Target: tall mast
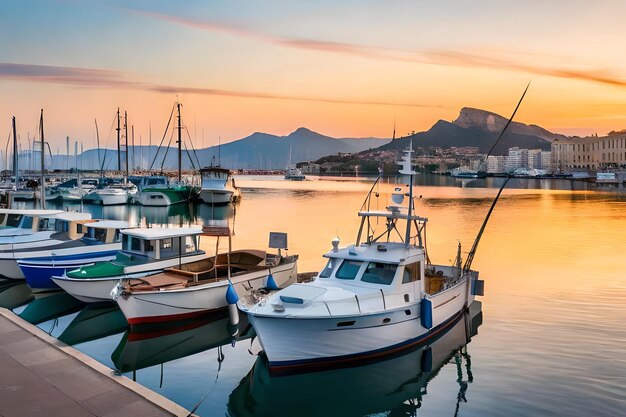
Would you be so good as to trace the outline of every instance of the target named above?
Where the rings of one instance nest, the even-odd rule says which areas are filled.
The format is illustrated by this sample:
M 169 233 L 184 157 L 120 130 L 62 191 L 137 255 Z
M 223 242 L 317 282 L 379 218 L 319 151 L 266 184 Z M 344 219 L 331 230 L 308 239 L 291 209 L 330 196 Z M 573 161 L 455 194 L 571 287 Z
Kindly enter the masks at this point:
M 178 139 L 177 144 L 178 142 L 178 182 L 181 182 L 182 178 L 181 168 L 182 158 L 182 129 L 181 112 L 180 108 L 181 106 L 180 102 L 177 102 L 178 120 Z
M 43 109 L 41 109 L 40 120 L 40 127 L 41 149 L 41 181 L 40 190 L 41 208 L 44 209 L 46 208 L 45 199 L 45 169 L 44 165 L 45 155 L 45 140 L 44 136 L 43 113 Z
M 132 151 L 132 160 L 131 158 L 132 163 L 131 164 L 134 170 L 136 165 L 135 164 L 135 150 L 134 131 L 134 125 L 131 125 L 131 132 L 132 141 L 131 145 Z
M 128 148 L 128 139 L 127 118 L 127 113 L 125 110 L 124 120 L 125 140 L 125 149 L 126 175 L 126 179 L 128 178 L 129 172 Z
M 120 111 L 118 106 L 117 113 L 117 126 L 116 130 L 117 132 L 117 151 L 118 167 L 118 171 L 121 171 L 121 158 L 120 137 Z
M 13 142 L 13 172 L 15 180 L 15 188 L 17 191 L 19 180 L 19 166 L 18 155 L 17 144 L 16 127 L 16 123 L 15 116 L 13 116 L 12 119 Z

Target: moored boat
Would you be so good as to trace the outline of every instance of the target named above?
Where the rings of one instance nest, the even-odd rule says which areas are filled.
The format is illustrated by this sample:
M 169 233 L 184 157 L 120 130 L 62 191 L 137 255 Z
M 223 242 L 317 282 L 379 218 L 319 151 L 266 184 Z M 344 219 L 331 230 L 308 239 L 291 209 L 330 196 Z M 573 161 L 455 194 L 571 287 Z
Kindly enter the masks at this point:
M 121 230 L 130 228 L 126 221 L 98 221 L 85 225 L 86 233 L 80 240 L 84 247 L 71 253 L 64 253 L 54 252 L 49 256 L 20 259 L 17 262 L 30 288 L 36 292 L 60 288 L 51 280 L 52 276 L 63 275 L 67 270 L 71 270 L 97 262 L 113 260 L 121 247 Z
M 17 263 L 20 259 L 45 257 L 54 255 L 68 255 L 92 251 L 85 248 L 85 244 L 80 241 L 86 231 L 86 224 L 94 222 L 89 213 L 67 212 L 59 212 L 61 213 L 39 216 L 41 231 L 21 236 L 8 236 L 0 237 L 0 274 L 6 278 L 19 279 L 25 278 Z
M 243 250 L 231 251 L 230 239 L 231 235 L 228 226 L 213 226 L 205 229 L 205 233 L 217 237 L 219 246 L 219 236 L 229 236 L 229 251 L 194 262 L 168 268 L 161 273 L 141 278 L 121 280 L 111 293 L 131 326 L 141 324 L 184 319 L 208 314 L 227 307 L 227 292 L 231 285 L 239 295 L 262 288 L 271 287 L 282 287 L 294 282 L 297 277 L 297 256 L 292 255 L 284 257 L 279 254 L 272 254 L 258 250 Z
M 248 316 L 259 337 L 270 367 L 277 372 L 298 368 L 336 365 L 385 356 L 427 341 L 453 324 L 480 291 L 482 282 L 478 282 L 478 272 L 461 267 L 460 248 L 455 266 L 431 264 L 425 247 L 425 230 L 428 219 L 415 215 L 412 184 L 415 173 L 411 165 L 411 148 L 401 162 L 406 188 L 398 186 L 392 195 L 392 204 L 382 211 L 369 211 L 370 192 L 359 215 L 361 223 L 355 244 L 341 249 L 338 240 L 333 241 L 333 249 L 324 255 L 329 261 L 314 282 L 292 285 L 253 305 L 240 301 L 239 306 Z M 382 231 L 374 231 L 378 219 L 385 225 Z M 408 196 L 407 206 L 401 205 Z
M 199 236 L 203 230 L 199 227 L 186 228 L 182 226 L 173 228 L 141 228 L 122 230 L 122 249 L 117 254 L 114 260 L 107 262 L 97 262 L 92 265 L 83 266 L 75 270 L 67 271 L 63 276 L 53 276 L 52 280 L 67 292 L 76 298 L 87 303 L 106 302 L 112 302 L 111 295 L 111 290 L 120 279 L 127 278 L 138 278 L 157 273 L 166 268 L 200 260 L 205 257 L 205 252 L 199 249 Z
M 201 188 L 199 196 L 200 200 L 207 204 L 217 205 L 226 204 L 237 201 L 240 197 L 240 191 L 234 184 L 234 179 L 232 179 L 230 170 L 220 167 L 213 166 L 200 169 L 201 181 Z

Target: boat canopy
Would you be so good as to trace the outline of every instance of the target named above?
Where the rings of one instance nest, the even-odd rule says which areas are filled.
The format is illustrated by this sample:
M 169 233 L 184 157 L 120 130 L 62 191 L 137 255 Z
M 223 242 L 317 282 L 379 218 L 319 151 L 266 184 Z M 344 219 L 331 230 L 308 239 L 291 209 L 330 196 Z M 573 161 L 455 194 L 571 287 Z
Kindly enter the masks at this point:
M 183 237 L 193 235 L 198 235 L 202 233 L 202 227 L 179 227 L 175 228 L 140 228 L 123 230 L 122 234 L 138 238 L 144 240 L 150 240 L 165 239 L 175 237 Z
M 390 206 L 388 211 L 361 211 L 357 214 L 361 217 L 380 217 L 390 219 L 398 219 L 405 220 L 409 219 L 408 213 L 405 208 L 398 207 L 394 206 Z M 423 222 L 427 222 L 429 220 L 427 218 L 418 216 L 411 213 L 410 220 Z
M 65 212 L 61 210 L 43 209 L 20 209 L 4 208 L 0 208 L 0 214 L 16 214 L 28 216 L 52 216 Z
M 88 224 L 87 227 L 101 229 L 129 229 L 129 223 L 125 221 L 119 221 L 105 220 L 103 221 L 98 221 Z
M 59 213 L 50 217 L 65 221 L 84 221 L 91 220 L 91 214 L 89 213 L 75 212 L 63 212 L 63 211 Z

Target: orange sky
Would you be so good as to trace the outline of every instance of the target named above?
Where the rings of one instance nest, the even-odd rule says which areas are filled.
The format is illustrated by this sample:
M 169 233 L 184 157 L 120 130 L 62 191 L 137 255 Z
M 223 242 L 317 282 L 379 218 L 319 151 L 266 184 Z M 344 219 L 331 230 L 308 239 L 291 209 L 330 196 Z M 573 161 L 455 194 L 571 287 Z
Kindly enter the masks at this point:
M 274 1 L 272 9 L 258 1 L 211 4 L 194 0 L 175 10 L 166 2 L 136 2 L 131 10 L 122 2 L 37 1 L 9 6 L 0 19 L 0 78 L 2 135 L 9 135 L 11 116 L 16 115 L 20 137 L 36 132 L 39 109 L 45 108 L 47 138 L 62 148 L 66 135 L 90 148 L 95 144 L 94 118 L 98 119 L 102 147 L 114 145 L 110 127 L 117 107 L 127 110 L 138 140 L 147 143 L 151 123 L 153 143 L 159 140 L 176 97 L 183 103 L 183 119 L 198 147 L 239 139 L 256 131 L 285 135 L 301 126 L 335 137 L 391 136 L 395 119 L 399 135 L 427 129 L 439 119 L 453 120 L 463 106 L 482 108 L 509 117 L 527 82 L 533 82 L 515 120 L 570 134 L 604 133 L 626 127 L 626 62 L 619 45 L 624 31 L 617 12 L 626 8 L 620 2 L 601 8 L 561 1 L 523 4 L 482 0 L 473 6 L 444 3 L 427 7 L 407 1 L 392 1 L 385 7 L 374 1 L 320 2 L 314 5 Z

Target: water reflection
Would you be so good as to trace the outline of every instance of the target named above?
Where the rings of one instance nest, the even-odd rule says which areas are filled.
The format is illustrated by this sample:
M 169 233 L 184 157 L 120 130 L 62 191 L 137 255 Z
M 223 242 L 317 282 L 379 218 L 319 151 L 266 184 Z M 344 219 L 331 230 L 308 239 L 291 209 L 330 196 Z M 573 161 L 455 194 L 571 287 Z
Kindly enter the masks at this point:
M 126 332 L 112 354 L 111 358 L 116 368 L 122 372 L 134 371 L 152 366 L 166 363 L 181 358 L 238 341 L 250 338 L 252 334 L 251 328 L 248 324 L 246 315 L 242 315 L 241 320 L 238 326 L 229 325 L 228 311 L 224 310 L 203 318 L 169 323 L 165 324 L 138 327 Z
M 21 306 L 33 300 L 33 295 L 31 290 L 25 282 L 17 282 L 14 280 L 0 280 L 0 307 L 6 308 L 11 310 Z
M 29 303 L 23 311 L 18 315 L 23 319 L 33 324 L 37 324 L 63 316 L 80 310 L 84 307 L 84 303 L 78 300 L 72 296 L 64 292 L 62 293 L 52 293 L 39 296 Z
M 88 305 L 78 313 L 59 336 L 58 339 L 69 345 L 73 345 L 98 339 L 124 331 L 128 328 L 127 322 L 121 311 L 116 305 L 112 306 L 98 306 Z
M 344 369 L 286 376 L 272 376 L 269 371 L 266 358 L 260 355 L 253 368 L 241 381 L 229 397 L 228 410 L 232 417 L 281 415 L 290 416 L 361 416 L 378 414 L 388 416 L 416 416 L 426 398 L 427 387 L 445 365 L 456 367 L 458 388 L 456 397 L 450 397 L 457 402 L 457 409 L 466 400 L 465 393 L 473 379 L 470 357 L 466 346 L 482 322 L 481 302 L 474 302 L 469 313 L 463 315 L 455 324 L 436 340 L 401 356 L 368 365 Z

